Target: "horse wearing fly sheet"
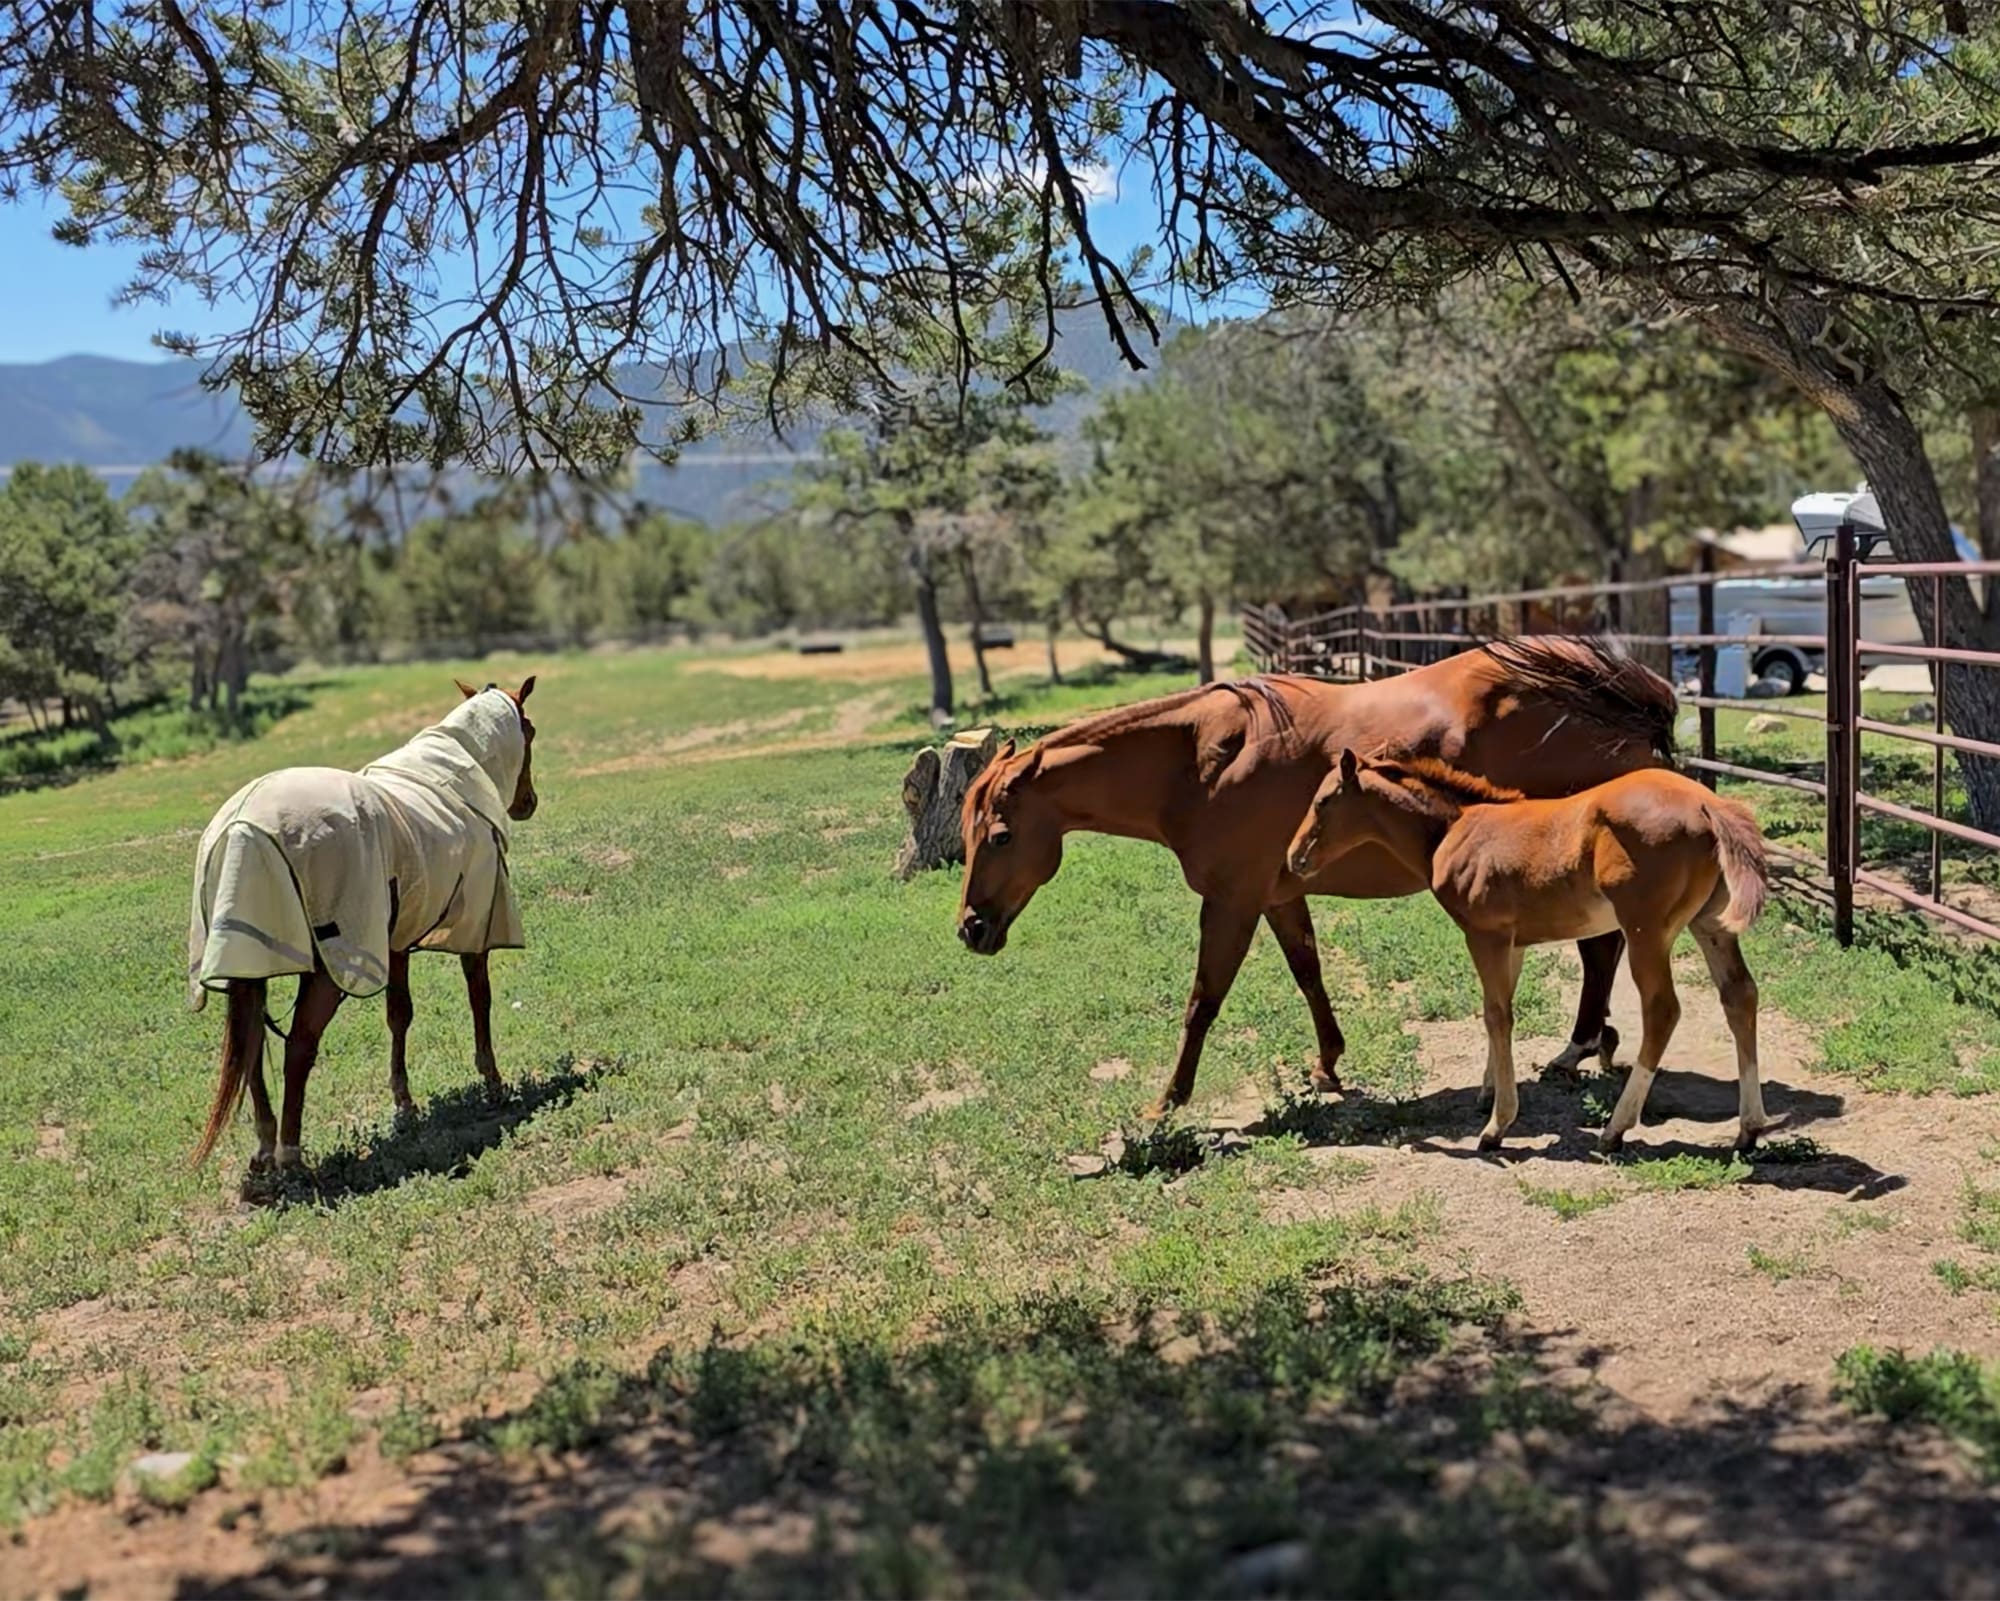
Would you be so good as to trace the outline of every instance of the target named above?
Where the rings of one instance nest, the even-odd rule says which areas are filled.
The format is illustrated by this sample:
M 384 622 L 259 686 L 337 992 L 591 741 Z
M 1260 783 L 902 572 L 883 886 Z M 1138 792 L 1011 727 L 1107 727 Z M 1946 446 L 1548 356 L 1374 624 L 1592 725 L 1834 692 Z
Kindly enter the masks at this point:
M 530 818 L 538 805 L 532 777 L 533 726 L 524 708 L 536 680 L 531 676 L 515 691 L 459 685 L 463 702 L 444 720 L 359 772 L 295 767 L 258 779 L 231 797 L 210 823 L 198 850 L 189 935 L 189 1000 L 198 1011 L 212 989 L 225 993 L 228 1009 L 216 1096 L 193 1161 L 205 1160 L 248 1089 L 259 1136 L 250 1176 L 300 1165 L 303 1097 L 322 1035 L 344 997 L 388 992 L 391 1091 L 399 1114 L 414 1112 L 406 1075 L 405 1041 L 412 1016 L 407 961 L 412 948 L 460 954 L 473 1015 L 476 1065 L 491 1097 L 505 1093 L 492 1048 L 488 952 L 525 943 L 506 864 L 511 822 Z M 300 981 L 285 1051 L 283 1120 L 275 1117 L 263 1079 L 262 1049 L 271 979 L 296 973 Z

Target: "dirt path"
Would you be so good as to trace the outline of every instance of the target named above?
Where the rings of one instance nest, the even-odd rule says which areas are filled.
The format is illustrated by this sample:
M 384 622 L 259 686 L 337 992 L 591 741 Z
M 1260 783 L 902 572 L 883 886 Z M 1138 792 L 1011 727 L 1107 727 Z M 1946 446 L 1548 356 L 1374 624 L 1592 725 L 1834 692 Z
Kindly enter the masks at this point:
M 1840 1352 L 1863 1342 L 1926 1350 L 1939 1343 L 2000 1357 L 2000 1323 L 1989 1295 L 1953 1295 L 1931 1269 L 1935 1259 L 1966 1254 L 1958 1235 L 1964 1186 L 2000 1125 L 1990 1100 L 1882 1096 L 1798 1067 L 1812 1054 L 1799 1027 L 1766 1009 L 1760 1050 L 1773 1139 L 1809 1138 L 1823 1150 L 1819 1160 L 1758 1167 L 1750 1181 L 1711 1190 L 1646 1193 L 1597 1157 L 1575 1090 L 1556 1081 L 1525 1080 L 1521 1118 L 1500 1157 L 1478 1154 L 1476 1097 L 1484 1068 L 1484 1031 L 1477 1021 L 1422 1025 L 1423 1057 L 1430 1070 L 1421 1110 L 1427 1132 L 1401 1148 L 1344 1148 L 1369 1167 L 1358 1196 L 1387 1205 L 1428 1193 L 1443 1205 L 1446 1238 L 1476 1269 L 1514 1281 L 1524 1296 L 1523 1317 L 1622 1399 L 1666 1422 L 1722 1400 L 1753 1405 L 1802 1382 L 1823 1387 Z M 1683 983 L 1683 1019 L 1627 1153 L 1640 1158 L 1689 1151 L 1726 1155 L 1736 1129 L 1734 1052 L 1713 991 Z M 1523 1198 L 1522 1186 L 1579 1193 L 1610 1188 L 1620 1200 L 1569 1222 Z M 1612 1015 L 1624 1038 L 1618 1064 L 1628 1066 L 1639 1036 L 1637 996 L 1622 968 Z M 1523 1041 L 1521 1063 L 1546 1062 L 1561 1041 Z M 1351 1207 L 1353 1190 L 1323 1203 Z

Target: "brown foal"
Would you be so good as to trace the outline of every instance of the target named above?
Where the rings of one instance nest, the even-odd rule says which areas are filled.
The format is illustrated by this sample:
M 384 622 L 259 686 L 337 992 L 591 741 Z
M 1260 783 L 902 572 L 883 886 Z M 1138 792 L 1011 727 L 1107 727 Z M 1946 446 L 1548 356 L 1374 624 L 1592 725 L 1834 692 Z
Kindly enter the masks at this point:
M 1358 850 L 1383 849 L 1422 877 L 1463 932 L 1482 985 L 1492 1111 L 1478 1144 L 1496 1149 L 1518 1110 L 1512 1049 L 1514 996 L 1526 947 L 1622 930 L 1642 1004 L 1643 1038 L 1638 1058 L 1600 1143 L 1614 1151 L 1637 1121 L 1680 1013 L 1671 972 L 1671 948 L 1682 930 L 1690 928 L 1713 976 L 1735 1044 L 1739 1077 L 1739 1149 L 1750 1149 L 1767 1123 L 1757 1064 L 1757 987 L 1744 962 L 1737 935 L 1757 918 L 1767 895 L 1766 851 L 1753 814 L 1740 803 L 1717 797 L 1690 778 L 1665 770 L 1632 772 L 1566 799 L 1530 800 L 1434 759 L 1363 760 L 1347 749 L 1319 790 L 1291 842 L 1288 859 L 1303 878 Z
M 1018 755 L 1010 741 L 968 791 L 962 822 L 966 861 L 958 933 L 975 954 L 997 954 L 1032 895 L 1058 871 L 1066 833 L 1090 831 L 1148 840 L 1171 848 L 1200 903 L 1200 952 L 1171 1074 L 1153 1110 L 1156 1116 L 1189 1100 L 1204 1041 L 1262 920 L 1270 926 L 1312 1014 L 1317 1040 L 1316 1088 L 1336 1090 L 1344 1042 L 1322 979 L 1307 894 L 1379 899 L 1420 893 L 1428 880 L 1385 849 L 1363 848 L 1305 876 L 1289 871 L 1284 845 L 1341 748 L 1348 746 L 1441 757 L 1534 794 L 1567 795 L 1623 772 L 1657 765 L 1671 750 L 1676 705 L 1669 685 L 1643 667 L 1589 641 L 1550 638 L 1504 641 L 1391 679 L 1347 687 L 1283 675 L 1210 686 L 1115 710 L 1059 729 Z M 1603 1047 L 1610 989 L 1622 941 L 1615 928 L 1579 944 L 1585 977 L 1571 1044 L 1550 1067 L 1565 1070 Z

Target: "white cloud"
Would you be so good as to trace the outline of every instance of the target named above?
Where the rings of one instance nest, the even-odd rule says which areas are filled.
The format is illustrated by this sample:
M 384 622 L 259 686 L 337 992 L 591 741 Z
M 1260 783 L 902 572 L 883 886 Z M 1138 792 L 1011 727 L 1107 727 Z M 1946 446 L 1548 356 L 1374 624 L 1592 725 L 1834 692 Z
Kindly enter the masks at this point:
M 991 195 L 1013 186 L 1038 192 L 1047 179 L 1046 165 L 1036 160 L 1016 168 L 1005 169 L 995 166 L 984 167 L 966 183 L 973 193 Z M 1118 174 L 1109 166 L 1100 162 L 1069 168 L 1069 174 L 1085 204 L 1091 206 L 1116 200 L 1119 194 Z

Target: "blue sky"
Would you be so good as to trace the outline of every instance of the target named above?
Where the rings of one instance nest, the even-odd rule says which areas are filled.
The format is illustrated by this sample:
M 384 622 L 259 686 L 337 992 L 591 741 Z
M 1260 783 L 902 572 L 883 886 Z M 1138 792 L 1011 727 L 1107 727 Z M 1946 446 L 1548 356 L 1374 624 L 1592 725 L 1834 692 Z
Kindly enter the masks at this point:
M 50 232 L 59 211 L 31 194 L 14 203 L 0 203 L 0 363 L 38 363 L 77 353 L 137 360 L 166 359 L 151 341 L 157 332 L 171 330 L 207 335 L 226 333 L 241 323 L 243 310 L 227 302 L 211 308 L 190 292 L 167 304 L 119 305 L 117 295 L 134 270 L 138 247 L 98 243 L 81 249 L 56 243 Z M 1123 190 L 1110 172 L 1099 175 L 1099 196 L 1093 207 L 1093 222 L 1103 245 L 1121 258 L 1137 245 L 1156 242 L 1160 220 L 1143 177 L 1128 171 Z M 1181 298 L 1172 308 L 1183 317 L 1194 311 Z

